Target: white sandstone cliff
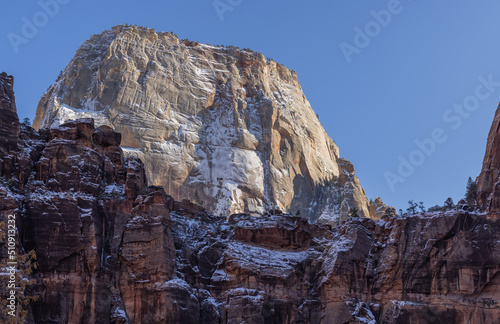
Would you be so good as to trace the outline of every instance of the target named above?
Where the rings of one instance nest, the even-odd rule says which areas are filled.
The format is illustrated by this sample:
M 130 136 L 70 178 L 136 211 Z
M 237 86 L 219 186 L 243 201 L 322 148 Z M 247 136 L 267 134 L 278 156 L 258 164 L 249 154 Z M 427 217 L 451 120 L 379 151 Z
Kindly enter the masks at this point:
M 176 199 L 186 198 L 199 198 L 211 213 L 224 214 L 244 212 L 258 213 L 275 206 L 294 214 L 298 209 L 302 215 L 317 220 L 320 216 L 335 219 L 353 206 L 364 216 L 370 216 L 369 203 L 350 162 L 340 159 L 338 147 L 327 135 L 303 93 L 295 72 L 251 50 L 242 50 L 232 47 L 217 47 L 179 39 L 173 33 L 158 33 L 151 29 L 131 26 L 118 26 L 90 38 L 84 43 L 58 79 L 41 98 L 34 123 L 36 129 L 57 125 L 67 120 L 88 117 L 95 118 L 96 126 L 107 124 L 122 134 L 125 155 L 140 157 L 144 162 L 150 184 L 161 185 Z

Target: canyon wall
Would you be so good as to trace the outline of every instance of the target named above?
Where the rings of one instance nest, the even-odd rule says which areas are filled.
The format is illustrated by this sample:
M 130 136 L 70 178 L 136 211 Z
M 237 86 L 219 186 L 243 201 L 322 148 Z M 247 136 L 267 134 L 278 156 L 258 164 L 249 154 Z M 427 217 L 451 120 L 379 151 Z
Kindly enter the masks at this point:
M 12 97 L 12 77 L 0 77 L 2 109 L 10 109 L 10 113 L 0 114 L 0 125 L 7 125 L 20 132 L 17 140 L 3 141 L 0 150 L 2 169 L 0 185 L 0 217 L 5 224 L 9 215 L 16 215 L 18 231 L 18 255 L 24 255 L 35 250 L 38 266 L 19 262 L 19 281 L 29 282 L 17 296 L 25 301 L 26 323 L 361 323 L 500 323 L 500 221 L 497 213 L 477 211 L 462 203 L 457 210 L 381 220 L 348 217 L 337 226 L 311 224 L 307 218 L 286 214 L 276 209 L 259 217 L 242 214 L 212 216 L 204 207 L 186 200 L 178 201 L 166 194 L 163 186 L 147 186 L 145 167 L 139 159 L 124 157 L 120 144 L 123 137 L 108 126 L 96 126 L 91 118 L 69 121 L 53 128 L 36 131 L 17 122 L 7 123 L 15 112 Z M 6 242 L 0 242 L 1 261 L 6 261 Z M 489 140 L 487 153 L 498 149 Z M 493 191 L 488 197 L 497 199 Z

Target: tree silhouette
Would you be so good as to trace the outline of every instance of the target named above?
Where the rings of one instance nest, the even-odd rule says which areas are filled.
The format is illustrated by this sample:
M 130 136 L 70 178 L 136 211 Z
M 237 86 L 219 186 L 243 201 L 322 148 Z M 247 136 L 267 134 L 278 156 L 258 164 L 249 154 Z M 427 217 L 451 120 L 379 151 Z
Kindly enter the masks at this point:
M 442 207 L 438 205 L 434 205 L 436 206 L 429 207 L 428 212 L 432 212 L 439 211 L 443 208 Z
M 473 181 L 471 177 L 469 177 L 467 183 L 466 187 L 465 200 L 471 205 L 475 204 L 477 197 L 477 185 L 475 181 Z
M 449 199 L 448 197 L 444 203 L 444 208 L 447 209 L 452 209 L 456 206 L 455 205 L 452 198 L 450 196 Z
M 421 202 L 423 201 L 419 202 L 418 208 L 419 208 L 422 214 L 425 214 L 425 208 L 423 202 Z
M 387 207 L 385 210 L 383 216 L 382 214 L 382 219 L 386 219 L 388 218 L 395 217 L 396 215 L 396 211 L 394 207 Z
M 414 214 L 416 213 L 416 209 L 418 206 L 418 204 L 414 203 L 413 199 L 408 201 L 409 207 L 407 209 L 408 214 Z

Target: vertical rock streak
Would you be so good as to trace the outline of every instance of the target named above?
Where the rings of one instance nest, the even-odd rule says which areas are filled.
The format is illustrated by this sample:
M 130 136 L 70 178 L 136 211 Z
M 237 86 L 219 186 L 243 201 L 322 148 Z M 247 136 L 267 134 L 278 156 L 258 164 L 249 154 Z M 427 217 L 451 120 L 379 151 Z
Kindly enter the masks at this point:
M 363 216 L 381 216 L 370 214 L 369 203 L 350 163 L 340 163 L 338 147 L 327 135 L 303 93 L 295 72 L 251 50 L 206 45 L 179 39 L 172 33 L 157 33 L 152 29 L 118 26 L 91 38 L 82 45 L 56 82 L 41 98 L 34 123 L 36 129 L 56 126 L 70 119 L 92 117 L 98 125 L 111 125 L 121 134 L 125 155 L 140 157 L 145 164 L 148 178 L 151 184 L 163 186 L 175 199 L 194 198 L 196 192 L 210 212 L 217 214 L 244 212 L 258 214 L 275 206 L 314 219 L 321 217 L 335 220 L 339 217 L 341 204 L 358 209 Z M 335 199 L 323 199 L 333 191 L 337 194 Z

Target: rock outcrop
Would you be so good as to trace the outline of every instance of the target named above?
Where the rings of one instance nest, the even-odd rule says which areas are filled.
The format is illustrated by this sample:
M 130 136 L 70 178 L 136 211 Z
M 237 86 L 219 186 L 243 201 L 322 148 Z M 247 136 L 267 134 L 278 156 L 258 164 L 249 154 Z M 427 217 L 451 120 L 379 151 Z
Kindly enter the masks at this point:
M 11 152 L 17 150 L 17 142 L 19 138 L 20 130 L 20 125 L 17 113 L 13 88 L 14 78 L 5 74 L 0 74 L 0 117 L 1 115 L 0 121 L 0 176 L 8 172 L 11 167 L 13 162 L 11 156 Z
M 105 126 L 95 127 L 93 119 L 82 119 L 64 123 L 57 127 L 39 132 L 22 125 L 16 148 L 12 152 L 4 147 L 13 162 L 0 181 L 0 218 L 5 224 L 9 215 L 16 216 L 19 261 L 17 279 L 25 285 L 16 295 L 25 302 L 26 323 L 354 323 L 500 323 L 500 220 L 496 213 L 474 213 L 467 209 L 377 220 L 347 217 L 338 227 L 310 223 L 308 219 L 287 214 L 276 208 L 261 218 L 239 213 L 224 217 L 210 215 L 203 207 L 186 200 L 176 201 L 159 186 L 146 187 L 145 167 L 139 159 L 124 159 L 119 143 L 121 136 Z M 21 255 L 32 249 L 37 253 L 38 269 L 21 260 Z M 0 243 L 1 261 L 5 262 L 7 245 L 3 239 Z M 6 322 L 6 313 L 1 313 L 0 321 Z M 7 292 L 1 287 L 3 298 Z
M 42 300 L 33 304 L 33 316 L 37 322 L 72 323 L 78 318 L 78 322 L 99 322 L 101 318 L 110 318 L 111 310 L 116 300 L 125 304 L 130 301 L 124 293 L 122 298 L 113 298 L 127 288 L 127 283 L 121 282 L 119 293 L 112 295 L 110 282 L 113 274 L 122 262 L 128 264 L 133 262 L 126 258 L 127 248 L 134 240 L 128 226 L 129 218 L 142 213 L 147 215 L 146 219 L 156 217 L 153 206 L 135 200 L 146 186 L 142 162 L 134 160 L 125 161 L 115 134 L 104 127 L 94 128 L 93 120 L 84 119 L 62 124 L 57 128 L 37 133 L 23 126 L 24 137 L 19 141 L 19 151 L 28 156 L 21 156 L 16 160 L 29 159 L 31 163 L 19 164 L 14 167 L 14 177 L 18 182 L 4 188 L 6 197 L 15 201 L 21 238 L 26 249 L 34 249 L 38 257 L 39 296 Z M 150 241 L 158 241 L 159 247 L 152 244 L 142 254 L 157 263 L 163 247 L 167 254 L 173 250 L 169 226 L 164 229 L 167 239 L 161 239 L 153 232 Z M 141 244 L 148 242 L 146 233 L 142 233 Z M 147 198 L 153 199 L 152 194 L 147 194 Z M 162 218 L 169 215 L 160 212 Z M 26 172 L 28 177 L 19 177 Z M 103 142 L 110 144 L 104 147 Z M 60 312 L 65 309 L 72 310 Z
M 370 200 L 369 207 L 369 212 L 373 219 L 381 219 L 386 211 L 387 208 L 391 208 L 391 206 L 387 206 L 382 200 L 380 197 L 376 197 L 374 200 Z
M 477 200 L 480 207 L 484 210 L 492 212 L 500 212 L 500 105 L 496 111 L 492 125 L 490 129 L 487 141 L 486 151 L 481 172 L 476 181 L 477 183 Z
M 173 33 L 158 33 L 150 29 L 127 26 L 118 26 L 91 38 L 82 45 L 56 82 L 41 98 L 34 123 L 36 129 L 56 126 L 68 120 L 86 117 L 94 118 L 97 125 L 112 125 L 115 131 L 122 134 L 122 144 L 126 156 L 138 156 L 145 164 L 149 184 L 163 186 L 168 194 L 179 200 L 186 198 L 203 201 L 209 212 L 219 215 L 244 212 L 257 215 L 276 206 L 293 214 L 300 210 L 301 215 L 314 220 L 321 216 L 338 219 L 343 209 L 357 208 L 362 216 L 370 217 L 369 203 L 350 162 L 340 159 L 337 145 L 329 138 L 303 93 L 295 72 L 251 50 L 206 45 L 186 40 L 180 40 Z

